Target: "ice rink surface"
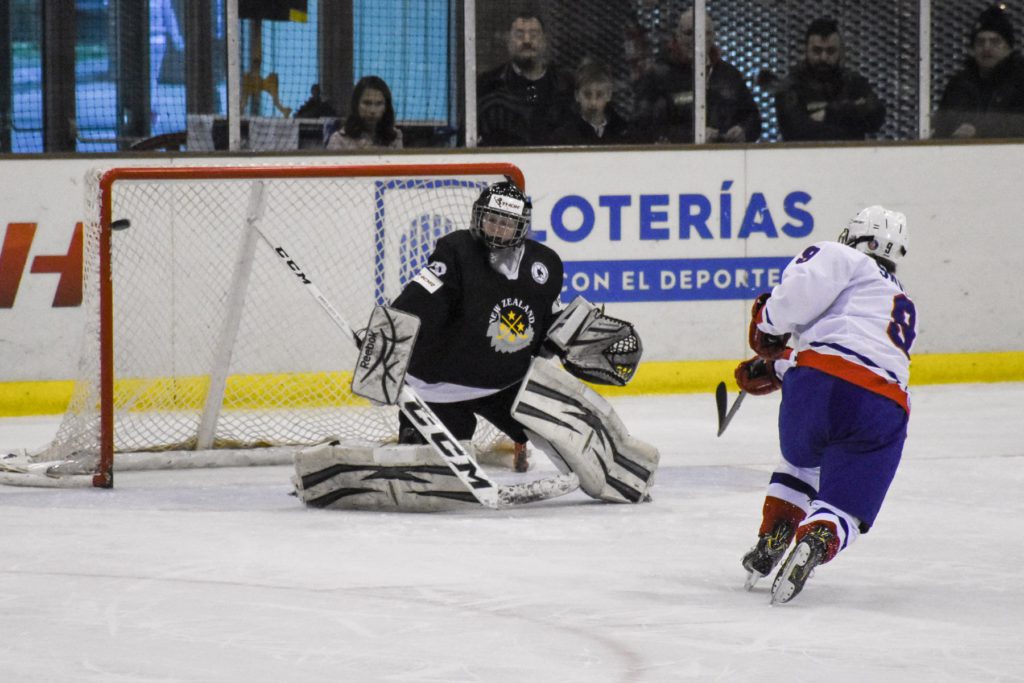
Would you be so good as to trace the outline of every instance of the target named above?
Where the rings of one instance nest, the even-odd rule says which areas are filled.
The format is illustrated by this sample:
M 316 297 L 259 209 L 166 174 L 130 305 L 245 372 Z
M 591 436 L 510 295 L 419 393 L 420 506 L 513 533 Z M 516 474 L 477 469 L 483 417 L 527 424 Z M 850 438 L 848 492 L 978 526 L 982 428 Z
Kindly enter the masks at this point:
M 714 400 L 710 394 L 615 399 L 630 431 L 662 449 L 652 504 L 628 507 L 595 503 L 581 493 L 513 510 L 415 514 L 310 510 L 290 496 L 289 467 L 120 473 L 114 490 L 0 488 L 0 680 L 11 682 L 285 681 L 578 682 L 677 681 L 1024 681 L 1024 546 L 1021 529 L 1024 517 L 1024 383 L 916 387 L 905 457 L 874 529 L 814 576 L 793 603 L 770 607 L 767 579 L 746 593 L 739 558 L 754 542 L 766 480 L 777 457 L 777 396 L 747 399 L 726 434 L 717 439 Z M 39 446 L 54 432 L 55 419 L 0 420 L 0 448 Z M 537 452 L 529 474 L 494 473 L 504 483 L 554 472 Z

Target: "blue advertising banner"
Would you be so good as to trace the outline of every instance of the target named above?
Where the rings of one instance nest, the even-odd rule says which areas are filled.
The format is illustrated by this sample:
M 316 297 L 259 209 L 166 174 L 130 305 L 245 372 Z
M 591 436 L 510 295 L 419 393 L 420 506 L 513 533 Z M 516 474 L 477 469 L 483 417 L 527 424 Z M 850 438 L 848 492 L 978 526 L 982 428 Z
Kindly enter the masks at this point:
M 592 302 L 625 302 L 723 300 L 742 300 L 753 299 L 760 293 L 769 290 L 780 282 L 782 271 L 790 261 L 791 257 L 746 257 L 742 258 L 727 258 L 644 260 L 565 261 L 565 286 L 561 297 L 566 303 L 580 294 Z

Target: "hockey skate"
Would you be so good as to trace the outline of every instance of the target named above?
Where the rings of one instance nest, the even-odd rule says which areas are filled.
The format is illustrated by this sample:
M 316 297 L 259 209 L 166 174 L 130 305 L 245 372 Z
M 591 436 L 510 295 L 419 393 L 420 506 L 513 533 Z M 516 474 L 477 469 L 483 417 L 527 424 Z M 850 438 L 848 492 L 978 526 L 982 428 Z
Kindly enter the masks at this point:
M 743 558 L 742 565 L 747 571 L 748 575 L 744 585 L 746 590 L 751 590 L 758 580 L 768 575 L 774 568 L 784 554 L 792 539 L 795 525 L 788 519 L 779 519 L 769 533 L 759 536 L 757 543 Z
M 772 588 L 771 604 L 783 604 L 788 602 L 801 592 L 805 584 L 817 566 L 826 562 L 834 556 L 838 548 L 838 539 L 834 531 L 826 524 L 814 524 L 802 537 L 789 555 L 775 579 Z

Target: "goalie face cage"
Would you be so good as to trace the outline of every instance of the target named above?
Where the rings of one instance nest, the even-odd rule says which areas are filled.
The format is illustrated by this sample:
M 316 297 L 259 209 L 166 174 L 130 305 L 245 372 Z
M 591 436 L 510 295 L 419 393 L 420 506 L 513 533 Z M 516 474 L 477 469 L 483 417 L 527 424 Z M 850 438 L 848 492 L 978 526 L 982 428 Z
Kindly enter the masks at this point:
M 112 487 L 114 452 L 179 451 L 309 445 L 333 439 L 390 440 L 397 434 L 397 409 L 374 406 L 350 393 L 350 373 L 357 350 L 278 261 L 279 257 L 248 228 L 254 221 L 268 238 L 285 247 L 355 330 L 364 325 L 374 305 L 393 299 L 425 263 L 440 235 L 469 226 L 472 205 L 484 185 L 509 177 L 524 187 L 522 171 L 508 164 L 287 167 L 118 168 L 90 174 L 87 184 L 89 219 L 84 246 L 84 300 L 86 322 L 78 381 L 54 441 L 31 460 L 62 463 L 47 471 L 90 475 L 93 486 Z M 473 438 L 477 447 L 487 448 L 500 434 L 485 424 Z

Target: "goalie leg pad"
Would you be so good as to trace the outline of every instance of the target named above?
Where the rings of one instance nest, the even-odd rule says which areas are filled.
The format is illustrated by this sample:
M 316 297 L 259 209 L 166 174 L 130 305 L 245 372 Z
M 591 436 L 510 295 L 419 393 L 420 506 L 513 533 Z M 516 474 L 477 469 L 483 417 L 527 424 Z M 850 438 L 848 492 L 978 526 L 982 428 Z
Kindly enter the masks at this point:
M 354 441 L 340 442 L 335 441 L 299 451 L 295 456 L 295 474 L 292 479 L 298 498 L 309 507 L 339 509 L 383 510 L 409 512 L 431 512 L 480 507 L 476 498 L 429 446 L 413 445 L 380 445 Z
M 417 316 L 390 307 L 376 306 L 363 333 L 358 359 L 352 376 L 352 392 L 380 404 L 393 404 L 397 401 L 411 357 L 412 351 L 421 323 Z
M 513 406 L 513 416 L 528 430 L 535 445 L 545 451 L 560 470 L 569 469 L 579 477 L 581 487 L 589 496 L 603 501 L 636 503 L 645 501 L 661 456 L 656 448 L 630 435 L 610 404 L 596 392 L 544 359 L 535 358 Z

